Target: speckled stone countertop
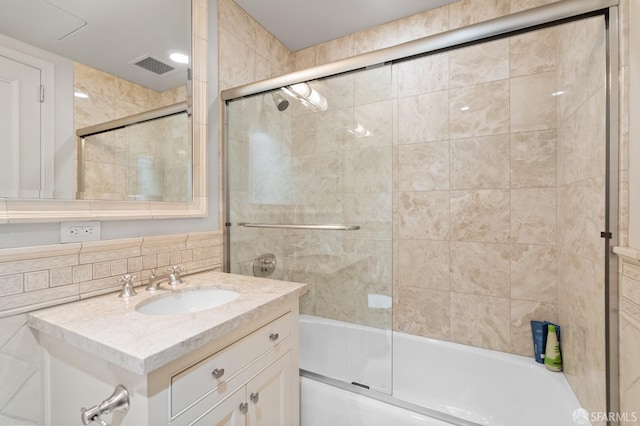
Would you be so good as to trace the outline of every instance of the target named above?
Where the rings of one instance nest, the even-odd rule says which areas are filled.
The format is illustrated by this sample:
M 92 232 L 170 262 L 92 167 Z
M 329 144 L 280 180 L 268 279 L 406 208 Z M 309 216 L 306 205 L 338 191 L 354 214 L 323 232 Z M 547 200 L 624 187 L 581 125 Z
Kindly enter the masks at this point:
M 170 289 L 147 292 L 142 286 L 137 288 L 137 295 L 127 299 L 118 297 L 118 292 L 31 312 L 28 316 L 28 325 L 40 332 L 52 336 L 80 349 L 141 375 L 146 374 L 228 333 L 238 327 L 248 324 L 267 311 L 285 303 L 290 303 L 306 293 L 306 285 L 297 283 L 259 278 L 209 271 L 183 277 L 184 284 L 175 291 L 186 291 L 199 288 L 221 288 L 235 290 L 241 294 L 237 299 L 224 305 L 193 313 L 157 316 L 138 313 L 134 307 L 139 303 L 172 291 L 165 282 L 159 287 Z

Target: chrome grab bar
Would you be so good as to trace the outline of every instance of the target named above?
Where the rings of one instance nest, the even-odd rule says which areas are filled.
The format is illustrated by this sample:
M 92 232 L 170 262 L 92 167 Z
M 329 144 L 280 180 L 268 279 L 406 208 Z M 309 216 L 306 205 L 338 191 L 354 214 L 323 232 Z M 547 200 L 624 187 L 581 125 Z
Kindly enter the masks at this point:
M 309 225 L 301 224 L 281 224 L 259 223 L 254 223 L 238 222 L 237 225 L 242 227 L 261 228 L 293 229 L 325 230 L 352 231 L 359 230 L 361 226 L 357 225 L 323 225 L 313 224 Z

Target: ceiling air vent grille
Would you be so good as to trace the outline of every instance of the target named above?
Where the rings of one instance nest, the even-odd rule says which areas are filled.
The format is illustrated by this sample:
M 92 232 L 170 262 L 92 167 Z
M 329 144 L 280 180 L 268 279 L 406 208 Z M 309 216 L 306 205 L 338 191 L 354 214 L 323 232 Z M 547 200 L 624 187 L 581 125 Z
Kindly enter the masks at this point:
M 132 64 L 159 75 L 161 75 L 176 69 L 152 57 L 147 56 L 133 63 Z

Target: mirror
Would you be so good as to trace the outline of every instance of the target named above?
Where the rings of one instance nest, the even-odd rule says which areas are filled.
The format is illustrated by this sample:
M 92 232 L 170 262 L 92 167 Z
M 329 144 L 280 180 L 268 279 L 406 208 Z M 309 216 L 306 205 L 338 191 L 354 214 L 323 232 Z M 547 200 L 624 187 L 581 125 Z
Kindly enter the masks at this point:
M 193 167 L 191 118 L 187 111 L 191 100 L 187 77 L 191 66 L 191 0 L 3 0 L 0 4 L 0 199 L 114 200 L 121 201 L 193 202 L 192 185 Z M 157 112 L 151 119 L 149 111 Z

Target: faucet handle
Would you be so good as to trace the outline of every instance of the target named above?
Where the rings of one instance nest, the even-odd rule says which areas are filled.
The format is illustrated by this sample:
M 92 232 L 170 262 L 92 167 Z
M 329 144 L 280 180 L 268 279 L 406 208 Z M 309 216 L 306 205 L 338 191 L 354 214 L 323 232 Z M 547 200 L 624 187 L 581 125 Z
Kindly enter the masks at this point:
M 135 275 L 127 274 L 119 278 L 119 281 L 124 283 L 123 287 L 118 297 L 128 298 L 127 297 L 133 296 L 137 294 L 134 288 L 133 283 L 136 277 Z
M 179 273 L 184 271 L 183 270 L 181 266 L 172 266 L 168 268 L 168 272 L 172 274 L 175 274 L 179 276 Z
M 136 279 L 136 275 L 126 274 L 120 278 L 119 281 L 124 283 L 127 284 L 134 283 L 132 282 Z

